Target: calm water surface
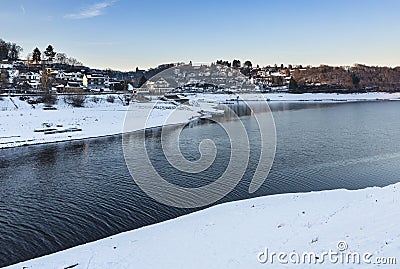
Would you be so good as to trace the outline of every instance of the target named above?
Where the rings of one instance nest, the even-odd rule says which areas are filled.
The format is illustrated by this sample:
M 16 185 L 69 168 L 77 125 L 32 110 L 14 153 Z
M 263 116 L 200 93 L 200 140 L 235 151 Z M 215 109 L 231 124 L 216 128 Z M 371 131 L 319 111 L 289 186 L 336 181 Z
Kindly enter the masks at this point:
M 136 186 L 125 165 L 120 136 L 114 137 L 0 150 L 0 267 L 47 254 L 118 233 L 173 218 L 194 211 L 164 206 L 151 199 Z M 400 123 L 399 119 L 400 102 L 360 102 L 356 103 L 326 104 L 297 103 L 285 104 L 271 103 L 277 130 L 277 153 L 271 172 L 262 187 L 254 194 L 248 194 L 249 183 L 256 168 L 259 155 L 259 137 L 254 119 L 249 116 L 241 117 L 249 133 L 251 148 L 251 156 L 248 168 L 240 184 L 226 197 L 219 202 L 225 202 L 259 196 L 291 192 L 301 192 L 340 188 L 355 189 L 373 186 L 383 186 L 400 181 Z M 202 174 L 190 176 L 177 171 L 167 163 L 162 153 L 159 130 L 148 131 L 147 142 L 149 155 L 156 169 L 169 180 L 185 186 L 197 186 L 204 185 L 222 174 L 229 160 L 230 149 L 227 135 L 218 125 L 206 122 L 200 124 L 192 124 L 182 132 L 180 143 L 183 154 L 189 159 L 199 158 L 198 145 L 202 139 L 212 138 L 218 148 L 217 158 L 213 165 Z M 245 114 L 246 108 L 235 107 Z

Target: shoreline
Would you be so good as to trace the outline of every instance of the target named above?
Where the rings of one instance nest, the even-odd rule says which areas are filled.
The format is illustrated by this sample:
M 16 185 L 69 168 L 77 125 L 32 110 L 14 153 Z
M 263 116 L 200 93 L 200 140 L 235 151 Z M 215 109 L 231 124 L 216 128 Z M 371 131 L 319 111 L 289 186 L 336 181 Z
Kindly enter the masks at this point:
M 393 217 L 400 215 L 400 201 L 398 197 L 400 182 L 386 187 L 373 187 L 357 190 L 340 189 L 302 193 L 289 193 L 260 197 L 221 204 L 170 220 L 114 235 L 109 237 L 44 256 L 5 267 L 7 269 L 28 268 L 32 269 L 63 268 L 140 268 L 157 268 L 161 263 L 163 268 L 263 268 L 280 268 L 281 264 L 262 264 L 257 260 L 261 252 L 267 248 L 271 251 L 299 252 L 303 251 L 320 253 L 332 249 L 337 251 L 337 243 L 343 241 L 347 244 L 349 251 L 362 253 L 369 252 L 374 257 L 397 257 L 400 246 L 400 236 L 396 225 L 383 225 L 393 223 Z M 326 260 L 324 264 L 320 264 L 321 268 L 337 268 L 337 264 L 333 264 Z M 201 259 L 205 255 L 214 259 Z M 296 268 L 299 264 L 287 264 Z M 379 265 L 368 265 L 372 268 L 379 267 Z M 360 215 L 360 210 L 365 213 Z
M 165 125 L 165 120 L 175 108 L 178 116 L 172 121 L 167 124 L 185 124 L 197 117 L 201 117 L 200 109 L 207 111 L 215 111 L 217 110 L 209 106 L 198 108 L 175 107 L 167 103 L 157 104 L 157 108 L 150 110 L 156 102 L 142 103 L 136 103 L 131 106 L 126 106 L 116 103 L 111 104 L 104 102 L 98 104 L 88 103 L 89 107 L 77 108 L 72 108 L 62 103 L 61 99 L 57 105 L 57 110 L 42 110 L 43 105 L 39 105 L 33 108 L 18 100 L 10 100 L 13 106 L 16 102 L 19 108 L 0 111 L 0 120 L 2 123 L 0 126 L 0 149 L 13 148 L 22 146 L 39 145 L 43 144 L 65 142 L 119 135 L 127 132 L 131 132 Z M 148 120 L 143 126 L 135 125 L 130 125 L 128 129 L 124 129 L 126 113 L 131 110 L 129 121 L 134 122 L 151 112 Z M 46 134 L 45 130 L 55 130 L 54 133 Z M 79 129 L 79 131 L 67 131 L 70 129 Z
M 143 131 L 143 129 L 139 129 L 137 130 L 133 130 L 133 131 L 110 134 L 95 136 L 84 137 L 71 139 L 67 140 L 51 141 L 47 141 L 31 144 L 24 144 L 13 146 L 0 148 L 0 151 L 4 149 L 5 150 L 7 149 L 20 148 L 32 146 L 37 146 L 53 144 L 57 144 L 64 143 L 81 141 L 86 140 L 99 139 L 103 138 L 121 136 L 125 134 L 129 134 L 138 132 Z M 168 124 L 157 126 L 153 126 L 145 128 L 145 130 L 149 130 L 155 128 L 159 128 L 163 126 L 170 127 L 179 125 L 183 125 L 191 122 L 189 121 L 187 122 Z
M 38 105 L 35 109 L 15 97 L 9 97 L 8 106 L 4 106 L 5 98 L 0 103 L 0 122 L 0 149 L 5 149 L 25 146 L 74 141 L 120 135 L 124 134 L 123 125 L 128 109 L 134 108 L 138 118 L 147 109 L 153 105 L 155 101 L 147 103 L 136 103 L 132 106 L 124 106 L 117 102 L 112 104 L 100 99 L 99 103 L 88 103 L 89 107 L 77 108 L 72 108 L 59 99 L 56 111 L 43 111 L 43 105 Z M 280 102 L 285 103 L 338 103 L 384 101 L 400 101 L 400 93 L 382 93 L 378 92 L 363 94 L 316 94 L 312 93 L 304 94 L 273 93 L 261 94 L 242 94 L 243 101 L 267 101 L 275 104 Z M 191 111 L 182 109 L 180 119 L 175 123 L 185 124 L 200 116 L 201 111 L 209 112 L 216 111 L 215 104 L 202 102 L 200 107 L 190 106 L 186 107 Z M 79 132 L 60 134 L 52 134 L 34 133 L 35 129 L 41 128 L 44 122 L 50 123 L 54 126 L 61 124 L 64 129 L 69 127 L 83 129 Z M 155 109 L 156 113 L 151 118 L 152 123 L 147 127 L 160 127 L 164 125 L 164 120 L 172 109 L 166 106 L 164 110 L 161 105 L 161 109 Z M 221 103 L 228 102 L 237 95 L 219 94 L 195 94 L 195 100 L 214 100 Z M 142 126 L 131 131 L 142 130 Z M 100 96 L 105 99 L 107 95 Z M 94 95 L 97 99 L 100 95 Z

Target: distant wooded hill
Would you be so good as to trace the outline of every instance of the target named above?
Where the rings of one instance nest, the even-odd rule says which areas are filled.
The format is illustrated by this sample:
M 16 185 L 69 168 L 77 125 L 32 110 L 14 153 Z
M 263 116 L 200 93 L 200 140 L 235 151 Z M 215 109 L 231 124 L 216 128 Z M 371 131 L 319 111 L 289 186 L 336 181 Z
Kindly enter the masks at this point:
M 314 92 L 324 92 L 331 91 L 340 92 L 381 91 L 391 92 L 400 91 L 400 67 L 393 68 L 387 67 L 380 67 L 361 65 L 358 64 L 352 67 L 337 67 L 322 65 L 318 67 L 312 67 L 301 69 L 296 69 L 292 75 L 292 80 L 290 84 L 290 90 L 294 92 Z

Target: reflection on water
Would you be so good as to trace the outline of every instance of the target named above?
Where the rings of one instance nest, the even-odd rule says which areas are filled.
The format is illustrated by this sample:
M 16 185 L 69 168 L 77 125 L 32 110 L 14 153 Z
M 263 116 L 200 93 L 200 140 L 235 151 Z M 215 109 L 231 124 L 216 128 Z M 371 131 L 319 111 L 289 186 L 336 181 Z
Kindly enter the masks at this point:
M 106 138 L 1 150 L 0 155 L 0 229 L 2 236 L 0 243 L 0 266 L 39 256 L 118 233 L 176 217 L 193 211 L 178 209 L 158 204 L 137 187 L 129 174 L 124 161 L 120 135 Z M 260 139 L 254 119 L 249 116 L 242 116 L 243 122 L 248 131 L 250 139 L 251 155 L 248 167 L 241 182 L 222 202 L 278 193 L 307 191 L 340 188 L 356 189 L 371 186 L 383 186 L 399 181 L 400 147 L 400 124 L 398 120 L 399 102 L 385 102 L 330 104 L 305 103 L 282 104 L 270 102 L 276 124 L 278 141 L 276 158 L 268 179 L 255 194 L 248 194 L 249 183 L 257 165 Z M 230 150 L 227 135 L 218 125 L 205 121 L 192 123 L 181 134 L 180 145 L 182 153 L 191 161 L 200 158 L 198 145 L 204 138 L 212 138 L 217 148 L 217 160 L 202 174 L 187 175 L 179 172 L 167 163 L 161 149 L 159 128 L 147 131 L 147 147 L 150 158 L 159 173 L 172 182 L 186 186 L 197 186 L 208 183 L 223 173 L 228 161 Z M 242 115 L 249 115 L 248 108 L 238 105 L 237 110 Z

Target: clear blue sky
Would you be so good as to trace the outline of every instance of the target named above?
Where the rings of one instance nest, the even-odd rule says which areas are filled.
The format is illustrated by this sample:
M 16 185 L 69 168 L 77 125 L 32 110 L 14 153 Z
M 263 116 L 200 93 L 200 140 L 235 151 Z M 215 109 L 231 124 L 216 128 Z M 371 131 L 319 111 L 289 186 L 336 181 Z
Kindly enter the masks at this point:
M 67 0 L 0 0 L 0 38 L 20 44 L 24 49 L 24 56 L 37 46 L 42 50 L 51 43 L 57 52 L 64 52 L 93 67 L 132 70 L 137 66 L 145 68 L 168 62 L 210 62 L 219 59 L 233 60 L 235 57 L 243 61 L 250 60 L 255 64 L 265 65 L 274 63 L 313 65 L 325 64 L 340 65 L 351 65 L 355 63 L 396 66 L 400 65 L 400 1 L 396 0 L 275 0 L 230 1 L 207 0 L 190 1 L 146 0 L 93 0 L 89 1 Z

